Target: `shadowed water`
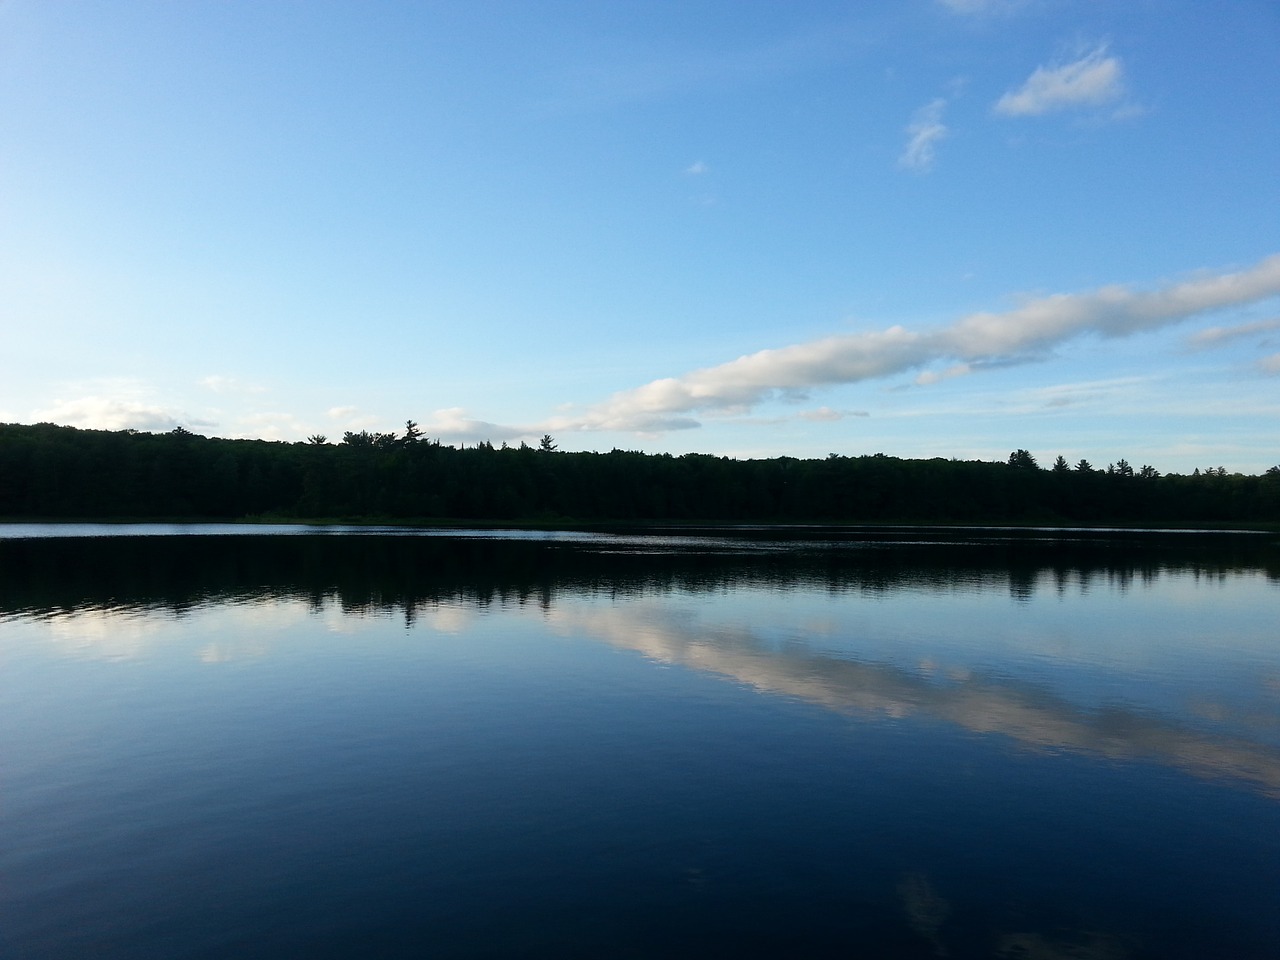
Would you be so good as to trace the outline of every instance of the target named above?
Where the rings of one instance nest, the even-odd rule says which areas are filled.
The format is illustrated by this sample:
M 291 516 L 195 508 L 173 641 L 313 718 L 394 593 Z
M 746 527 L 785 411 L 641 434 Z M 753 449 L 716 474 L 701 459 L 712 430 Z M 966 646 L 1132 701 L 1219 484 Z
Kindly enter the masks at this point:
M 822 530 L 575 534 L 389 530 L 0 526 L 0 953 L 20 957 L 497 957 L 501 956 L 1274 957 L 1280 950 L 1280 569 L 1273 536 L 1046 531 Z

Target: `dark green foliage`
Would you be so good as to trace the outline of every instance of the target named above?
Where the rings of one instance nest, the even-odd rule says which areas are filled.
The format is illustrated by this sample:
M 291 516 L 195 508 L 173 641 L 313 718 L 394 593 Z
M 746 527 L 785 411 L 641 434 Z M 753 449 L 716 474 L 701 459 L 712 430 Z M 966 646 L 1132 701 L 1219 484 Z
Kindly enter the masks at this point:
M 704 454 L 654 455 L 616 449 L 604 454 L 563 452 L 546 436 L 539 447 L 481 444 L 463 450 L 424 438 L 411 420 L 403 435 L 349 431 L 337 445 L 316 437 L 297 443 L 203 438 L 183 430 L 162 434 L 84 430 L 52 425 L 0 425 L 0 517 L 58 519 L 182 518 L 215 520 L 247 517 L 521 521 L 828 522 L 1107 523 L 1280 521 L 1280 468 L 1259 476 L 1230 475 L 1218 468 L 1188 476 L 1164 475 L 1147 465 L 1135 472 L 1124 459 L 1099 472 L 1083 460 L 1071 470 L 1060 456 L 1051 470 L 1040 470 L 1029 452 L 1017 449 L 1007 463 L 832 454 L 822 459 L 733 460 Z
M 1011 453 L 1008 460 L 1008 465 L 1014 468 L 1028 470 L 1034 470 L 1039 468 L 1036 460 L 1030 452 L 1024 449 L 1018 449 Z

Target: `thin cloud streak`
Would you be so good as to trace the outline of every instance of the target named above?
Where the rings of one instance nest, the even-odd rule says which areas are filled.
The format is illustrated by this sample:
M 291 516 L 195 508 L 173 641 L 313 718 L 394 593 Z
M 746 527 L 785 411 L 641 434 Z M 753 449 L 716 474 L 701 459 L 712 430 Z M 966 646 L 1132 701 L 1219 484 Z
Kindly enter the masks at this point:
M 994 105 L 994 113 L 1006 116 L 1035 116 L 1062 109 L 1097 105 L 1115 100 L 1123 93 L 1122 67 L 1118 58 L 1106 55 L 1107 45 L 1101 44 L 1080 59 L 1063 65 L 1037 68 L 1019 89 L 1004 94 Z
M 1192 347 L 1205 348 L 1215 347 L 1225 343 L 1255 335 L 1280 330 L 1280 317 L 1225 327 L 1212 327 L 1199 332 L 1188 338 L 1188 342 Z
M 839 410 L 826 406 L 815 409 L 801 412 L 796 415 L 796 419 L 814 422 L 837 422 L 850 417 L 864 418 L 869 416 L 868 411 L 859 411 Z
M 219 375 L 212 375 L 201 378 L 199 385 L 215 393 L 224 394 L 258 394 L 267 392 L 267 388 L 256 384 L 246 383 L 234 377 Z
M 1023 5 L 1024 0 L 937 0 L 940 4 L 955 13 L 963 15 L 980 15 L 1009 12 Z
M 1038 358 L 1056 345 L 1086 335 L 1115 338 L 1157 329 L 1199 314 L 1280 295 L 1280 255 L 1274 255 L 1243 271 L 1200 277 L 1146 293 L 1115 285 L 1082 294 L 1060 294 L 1028 300 L 1009 312 L 971 314 L 944 328 L 920 332 L 897 325 L 884 330 L 833 336 L 747 355 L 723 364 L 660 380 L 618 393 L 580 416 L 557 417 L 546 425 L 560 431 L 614 430 L 655 433 L 699 427 L 695 414 L 727 416 L 747 414 L 756 404 L 821 386 L 859 383 L 945 362 L 947 368 L 933 376 L 921 376 L 921 383 Z
M 947 137 L 948 129 L 942 122 L 942 116 L 948 101 L 942 98 L 937 98 L 917 111 L 906 130 L 909 136 L 908 142 L 899 160 L 900 166 L 918 172 L 926 172 L 932 168 L 936 158 L 936 145 Z

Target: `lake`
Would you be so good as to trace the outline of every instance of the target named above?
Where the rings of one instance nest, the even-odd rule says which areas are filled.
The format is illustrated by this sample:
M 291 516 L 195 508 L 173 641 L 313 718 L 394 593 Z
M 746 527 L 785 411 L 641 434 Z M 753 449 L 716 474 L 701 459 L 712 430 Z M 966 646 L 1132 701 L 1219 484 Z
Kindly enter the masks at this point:
M 1130 531 L 752 528 L 598 533 L 229 526 L 0 525 L 0 955 L 17 958 L 637 957 L 1272 958 L 1280 955 L 1280 555 L 1276 535 Z

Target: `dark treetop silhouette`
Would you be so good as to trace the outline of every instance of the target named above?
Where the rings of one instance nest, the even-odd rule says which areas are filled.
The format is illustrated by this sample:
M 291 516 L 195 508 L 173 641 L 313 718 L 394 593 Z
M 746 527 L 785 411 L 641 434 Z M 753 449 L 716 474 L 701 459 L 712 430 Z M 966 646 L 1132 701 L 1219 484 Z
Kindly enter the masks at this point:
M 553 438 L 545 435 L 538 445 L 454 447 L 426 437 L 412 420 L 403 434 L 360 431 L 333 445 L 318 435 L 297 443 L 205 438 L 180 428 L 168 433 L 85 430 L 48 424 L 0 424 L 0 517 L 55 519 L 167 518 L 234 519 L 250 517 L 395 519 L 402 520 L 815 522 L 1274 523 L 1280 520 L 1280 466 L 1260 476 L 1229 474 L 1221 467 L 1165 476 L 1149 465 L 1134 469 L 1125 459 L 1098 469 L 1085 460 L 1070 468 L 1062 457 L 1045 470 L 1025 448 L 1013 451 L 1006 463 L 941 459 L 907 460 L 878 454 L 803 460 L 790 457 L 743 461 L 703 454 L 653 455 L 616 449 L 606 453 L 559 451 Z

